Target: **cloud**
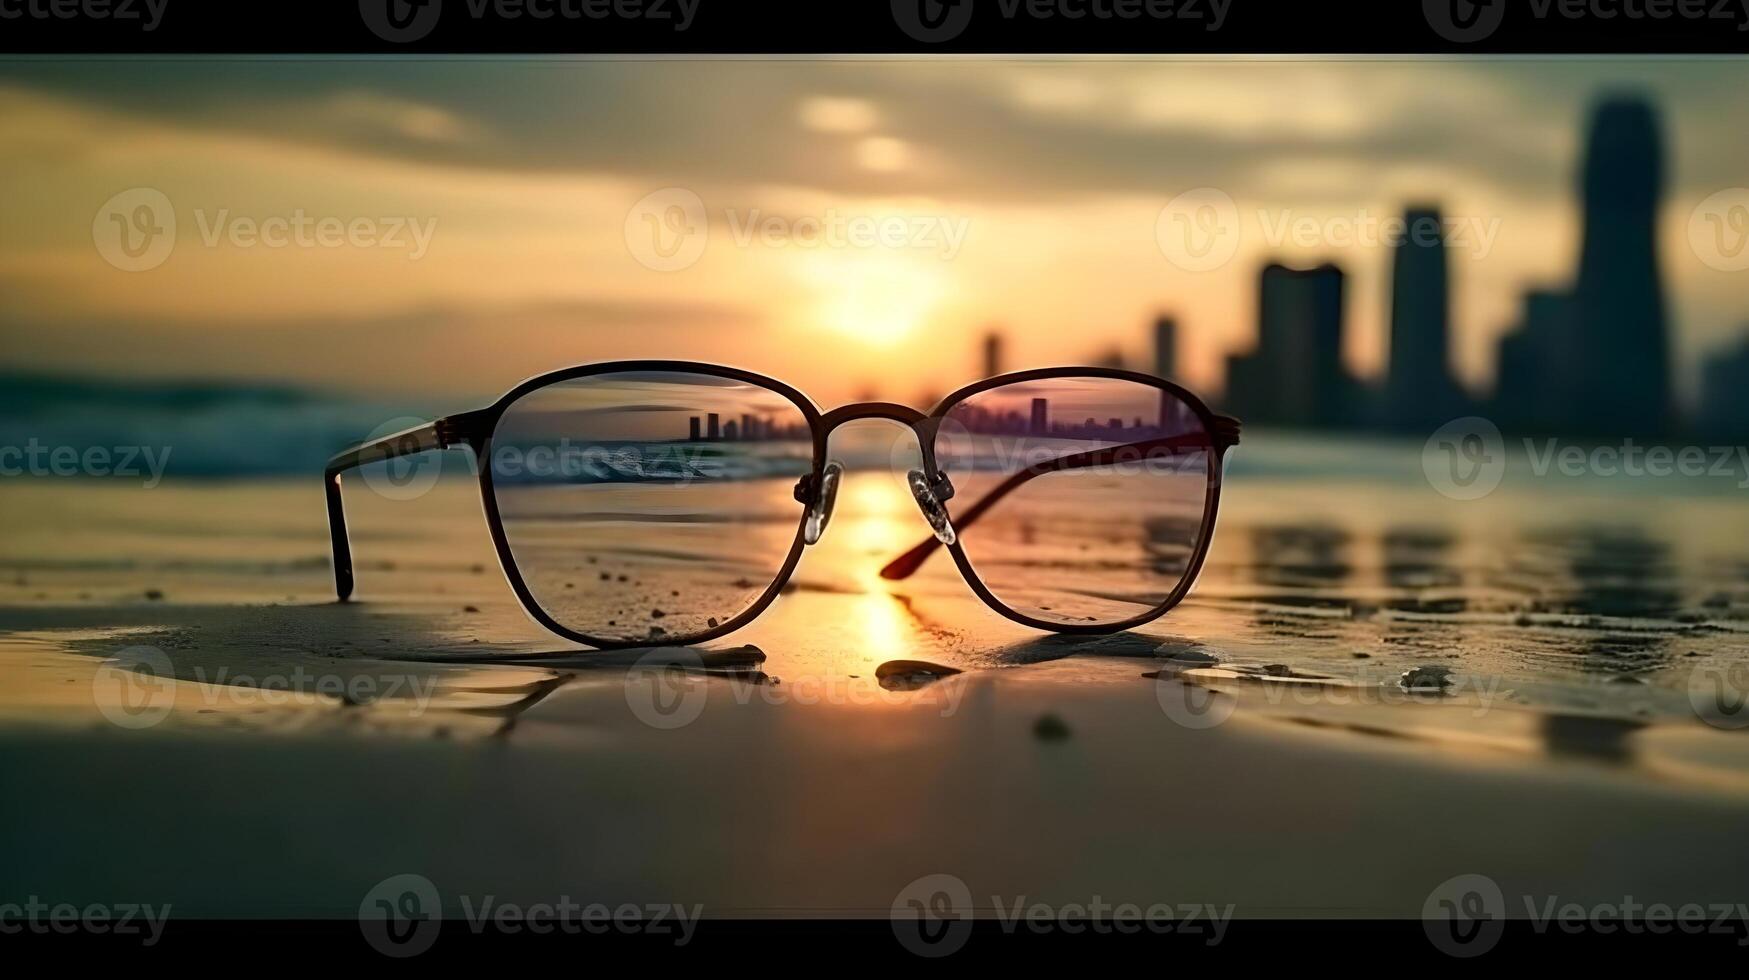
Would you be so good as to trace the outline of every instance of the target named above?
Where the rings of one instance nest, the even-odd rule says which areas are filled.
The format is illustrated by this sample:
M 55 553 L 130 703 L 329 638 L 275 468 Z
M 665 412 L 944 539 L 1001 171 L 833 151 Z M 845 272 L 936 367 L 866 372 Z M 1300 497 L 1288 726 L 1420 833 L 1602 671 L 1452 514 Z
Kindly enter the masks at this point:
M 1709 147 L 1708 158 L 1683 171 L 1686 179 L 1713 180 L 1749 151 L 1749 137 L 1732 124 L 1749 66 L 1726 62 L 1448 62 L 1405 64 L 1379 60 L 1227 60 L 1213 61 L 847 61 L 284 62 L 31 64 L 7 66 L 0 77 L 168 122 L 251 134 L 420 163 L 495 170 L 611 174 L 654 180 L 784 184 L 847 194 L 917 193 L 996 201 L 1167 190 L 1209 180 L 1267 193 L 1266 169 L 1295 160 L 1372 169 L 1435 165 L 1533 193 L 1565 182 L 1585 107 L 1601 90 L 1619 87 L 1651 90 L 1679 117 L 1686 144 Z M 927 150 L 930 167 L 865 167 L 869 136 Z

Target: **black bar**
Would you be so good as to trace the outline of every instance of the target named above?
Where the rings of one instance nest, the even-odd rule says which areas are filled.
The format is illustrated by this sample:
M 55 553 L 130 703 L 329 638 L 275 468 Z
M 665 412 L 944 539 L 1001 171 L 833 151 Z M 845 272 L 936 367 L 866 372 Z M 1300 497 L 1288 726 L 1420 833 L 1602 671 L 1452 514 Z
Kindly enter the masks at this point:
M 578 54 L 1101 53 L 1123 54 L 1316 53 L 1338 54 L 1749 53 L 1749 6 L 1744 0 L 1386 0 L 1382 2 L 1296 2 L 1280 0 L 949 0 L 739 0 L 285 0 L 0 0 L 0 54 L 433 54 L 478 53 Z

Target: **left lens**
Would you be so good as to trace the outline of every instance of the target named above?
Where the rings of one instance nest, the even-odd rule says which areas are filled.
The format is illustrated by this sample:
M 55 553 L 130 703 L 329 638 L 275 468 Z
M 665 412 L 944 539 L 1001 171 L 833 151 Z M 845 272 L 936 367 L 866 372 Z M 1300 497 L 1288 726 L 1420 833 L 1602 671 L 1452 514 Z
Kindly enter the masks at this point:
M 799 536 L 801 509 L 793 494 L 796 478 L 812 469 L 812 434 L 801 406 L 786 395 L 736 378 L 689 372 L 619 372 L 561 381 L 522 395 L 505 410 L 490 440 L 492 495 L 516 570 L 538 606 L 558 624 L 585 637 L 614 642 L 682 642 L 708 632 L 746 613 L 773 586 Z
M 1109 626 L 1144 617 L 1164 605 L 1190 573 L 1204 538 L 1216 461 L 1202 415 L 1171 389 L 1131 380 L 1096 377 L 1062 377 L 1005 385 L 970 395 L 948 409 L 935 440 L 937 463 L 957 488 L 948 508 L 962 548 L 978 579 L 1002 605 L 1025 617 L 1050 626 Z

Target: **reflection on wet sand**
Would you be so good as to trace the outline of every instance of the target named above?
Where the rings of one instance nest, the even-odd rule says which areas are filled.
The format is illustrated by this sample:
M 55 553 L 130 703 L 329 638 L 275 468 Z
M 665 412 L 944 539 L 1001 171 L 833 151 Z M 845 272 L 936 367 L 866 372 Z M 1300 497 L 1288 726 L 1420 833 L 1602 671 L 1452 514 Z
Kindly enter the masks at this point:
M 877 570 L 926 529 L 906 486 L 891 473 L 861 470 L 847 477 L 827 536 L 807 552 L 787 592 L 754 625 L 704 650 L 663 646 L 613 652 L 574 649 L 527 623 L 493 566 L 488 540 L 461 538 L 478 516 L 472 487 L 438 488 L 414 514 L 361 515 L 360 526 L 387 529 L 360 539 L 364 599 L 347 607 L 329 603 L 325 566 L 301 560 L 303 543 L 321 547 L 319 513 L 306 533 L 240 539 L 229 525 L 204 538 L 190 530 L 215 504 L 206 493 L 167 489 L 162 518 L 181 558 L 150 561 L 168 546 L 144 531 L 139 542 L 45 537 L 0 579 L 8 644 L 21 651 L 21 633 L 38 636 L 53 684 L 15 685 L 8 712 L 61 703 L 84 682 L 58 656 L 110 658 L 129 645 L 155 644 L 172 657 L 189 725 L 542 738 L 555 729 L 527 724 L 579 698 L 658 676 L 680 693 L 699 685 L 733 704 L 786 698 L 883 707 L 986 678 L 1066 678 L 1144 692 L 1160 684 L 1201 685 L 1233 699 L 1238 719 L 1285 721 L 1448 746 L 1482 747 L 1645 770 L 1670 763 L 1639 748 L 1696 722 L 1687 687 L 1694 668 L 1736 662 L 1749 629 L 1749 564 L 1703 514 L 1689 524 L 1613 521 L 1562 507 L 1509 521 L 1469 521 L 1452 509 L 1389 511 L 1347 496 L 1262 504 L 1236 492 L 1199 583 L 1187 602 L 1165 618 L 1126 634 L 1084 637 L 1040 633 L 1002 619 L 975 598 L 945 554 L 902 583 L 881 579 Z M 1062 574 L 1062 590 L 1132 605 L 1146 592 L 1135 584 L 1176 575 L 1191 526 L 1161 512 L 1092 548 L 1055 551 L 1048 563 L 1016 564 L 1030 575 Z M 428 702 L 307 698 L 292 706 L 267 705 L 257 692 L 211 693 L 262 666 L 435 683 Z M 1064 533 L 1037 500 L 1030 519 L 1040 540 Z M 257 581 L 229 558 L 241 541 L 261 560 Z M 646 585 L 665 602 L 677 598 L 654 565 Z M 1091 513 L 1077 527 L 1113 530 Z M 581 722 L 560 710 L 560 731 Z M 139 601 L 147 588 L 169 600 Z M 265 490 L 261 511 L 280 506 Z

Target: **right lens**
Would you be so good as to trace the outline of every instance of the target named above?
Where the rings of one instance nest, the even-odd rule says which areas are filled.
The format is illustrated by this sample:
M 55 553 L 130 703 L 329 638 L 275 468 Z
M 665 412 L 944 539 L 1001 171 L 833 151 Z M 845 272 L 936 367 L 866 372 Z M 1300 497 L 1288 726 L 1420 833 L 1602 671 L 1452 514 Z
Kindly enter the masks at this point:
M 1202 542 L 1214 463 L 1211 439 L 1199 413 L 1169 388 L 1133 380 L 1088 376 L 1052 378 L 1006 385 L 969 395 L 947 411 L 936 440 L 937 462 L 957 488 L 948 508 L 965 554 L 982 584 L 1009 610 L 1049 625 L 1118 625 L 1162 607 L 1188 575 Z
M 617 372 L 557 382 L 522 395 L 505 410 L 491 438 L 492 494 L 517 571 L 540 608 L 565 628 L 588 637 L 617 642 L 683 642 L 729 622 L 750 609 L 772 586 L 798 538 L 802 508 L 793 495 L 796 479 L 812 469 L 813 437 L 802 407 L 782 393 L 736 378 L 689 372 Z

